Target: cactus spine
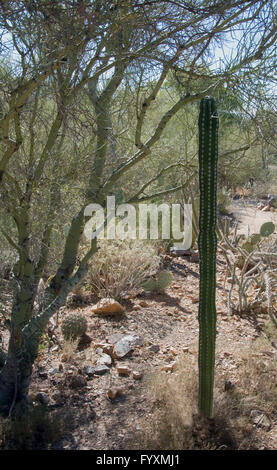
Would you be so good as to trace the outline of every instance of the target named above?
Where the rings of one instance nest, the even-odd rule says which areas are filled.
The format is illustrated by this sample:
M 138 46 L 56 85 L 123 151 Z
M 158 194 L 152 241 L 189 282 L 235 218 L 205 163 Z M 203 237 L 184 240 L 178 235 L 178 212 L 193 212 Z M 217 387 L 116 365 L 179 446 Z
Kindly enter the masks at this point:
M 199 323 L 199 354 L 198 358 L 199 374 L 199 409 L 200 413 L 207 417 L 211 417 L 213 408 L 214 367 L 215 359 L 216 321 L 216 305 L 215 301 L 216 285 L 216 263 L 217 241 L 216 233 L 217 213 L 217 171 L 218 149 L 218 117 L 214 98 L 208 96 L 202 99 L 200 104 L 199 125 L 199 173 L 200 195 L 199 230 L 198 243 L 200 259 L 200 276 L 199 309 L 198 317 Z

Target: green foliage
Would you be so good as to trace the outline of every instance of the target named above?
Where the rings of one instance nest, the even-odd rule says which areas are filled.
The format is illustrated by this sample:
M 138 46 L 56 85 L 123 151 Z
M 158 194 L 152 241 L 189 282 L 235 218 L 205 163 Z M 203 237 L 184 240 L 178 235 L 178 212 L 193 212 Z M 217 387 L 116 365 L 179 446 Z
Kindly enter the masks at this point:
M 262 237 L 266 237 L 274 233 L 275 229 L 275 224 L 271 222 L 267 222 L 262 225 L 260 229 L 260 233 Z
M 263 238 L 269 237 L 270 235 L 274 233 L 275 229 L 275 224 L 271 222 L 266 222 L 261 226 L 259 235 L 258 233 L 253 234 L 248 238 L 247 242 L 242 245 L 242 249 L 246 250 L 248 254 L 249 253 L 250 253 L 256 249 Z
M 76 339 L 86 333 L 87 327 L 87 322 L 86 318 L 82 315 L 78 313 L 72 313 L 67 316 L 62 323 L 61 330 L 62 328 L 62 333 L 65 340 L 72 340 Z
M 155 279 L 150 279 L 143 283 L 142 286 L 145 290 L 150 292 L 163 290 L 164 289 L 168 287 L 172 281 L 172 274 L 168 271 L 163 271 L 158 274 L 156 281 Z
M 200 260 L 199 324 L 199 354 L 198 358 L 199 366 L 199 410 L 205 417 L 211 417 L 213 408 L 214 369 L 215 359 L 216 319 L 216 306 L 215 302 L 216 284 L 216 263 L 217 241 L 216 233 L 217 213 L 217 170 L 218 148 L 218 117 L 214 98 L 210 97 L 206 97 L 201 100 L 200 106 L 199 123 L 199 174 L 200 196 L 199 233 L 198 241 Z

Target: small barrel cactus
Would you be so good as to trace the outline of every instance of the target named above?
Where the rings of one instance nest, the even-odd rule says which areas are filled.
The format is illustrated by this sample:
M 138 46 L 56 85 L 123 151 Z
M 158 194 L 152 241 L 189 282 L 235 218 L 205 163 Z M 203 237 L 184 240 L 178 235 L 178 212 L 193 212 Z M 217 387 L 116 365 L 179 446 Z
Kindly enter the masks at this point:
M 86 332 L 87 328 L 87 322 L 86 318 L 82 315 L 78 313 L 72 313 L 67 316 L 62 323 L 62 324 L 61 328 L 64 339 L 67 340 L 73 339 L 74 340 L 81 336 Z

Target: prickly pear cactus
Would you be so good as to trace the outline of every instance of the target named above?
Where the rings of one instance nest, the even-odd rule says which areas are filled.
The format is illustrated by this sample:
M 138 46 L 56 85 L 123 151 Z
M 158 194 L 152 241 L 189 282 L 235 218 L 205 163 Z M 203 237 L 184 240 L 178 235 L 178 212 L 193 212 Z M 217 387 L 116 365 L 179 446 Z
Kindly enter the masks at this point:
M 200 195 L 199 230 L 198 243 L 200 259 L 200 274 L 199 311 L 198 315 L 199 325 L 199 354 L 198 358 L 199 372 L 199 409 L 200 413 L 207 417 L 211 417 L 213 408 L 214 369 L 215 357 L 216 325 L 216 306 L 215 302 L 216 284 L 216 264 L 217 242 L 216 232 L 217 216 L 217 171 L 218 149 L 218 117 L 214 98 L 208 96 L 202 99 L 200 104 L 199 125 L 199 173 Z
M 157 279 L 158 280 L 150 279 L 142 284 L 143 289 L 151 292 L 157 290 L 162 290 L 169 286 L 172 281 L 172 274 L 168 271 L 163 271 L 158 274 Z
M 67 340 L 73 339 L 74 340 L 81 336 L 86 332 L 87 328 L 87 321 L 85 317 L 84 316 L 77 313 L 73 313 L 71 314 L 70 314 L 63 320 L 61 328 L 64 339 Z

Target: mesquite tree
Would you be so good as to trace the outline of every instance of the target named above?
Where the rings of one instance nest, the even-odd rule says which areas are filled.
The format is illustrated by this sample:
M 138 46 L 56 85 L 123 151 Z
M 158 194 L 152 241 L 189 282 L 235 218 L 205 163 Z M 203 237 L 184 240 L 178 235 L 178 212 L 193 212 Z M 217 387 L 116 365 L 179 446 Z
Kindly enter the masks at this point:
M 0 350 L 0 411 L 10 413 L 16 403 L 26 398 L 41 337 L 49 320 L 65 302 L 67 295 L 87 272 L 88 262 L 97 249 L 95 239 L 87 251 L 78 259 L 80 243 L 85 223 L 84 210 L 88 203 L 102 203 L 126 177 L 129 171 L 149 156 L 172 118 L 184 106 L 196 101 L 224 83 L 236 84 L 241 68 L 245 77 L 260 60 L 264 64 L 273 57 L 273 45 L 276 38 L 276 22 L 273 18 L 274 8 L 270 1 L 242 0 L 238 2 L 208 1 L 173 2 L 169 1 L 151 2 L 123 0 L 110 2 L 91 0 L 74 1 L 28 0 L 19 1 L 7 0 L 0 4 L 1 63 L 0 168 L 0 185 L 1 233 L 18 256 L 13 270 L 14 292 L 12 305 L 9 312 L 10 339 L 7 351 Z M 120 88 L 125 86 L 130 77 L 134 78 L 133 90 L 137 103 L 132 147 L 122 156 L 117 155 L 117 142 L 113 130 L 112 102 Z M 170 72 L 182 72 L 184 91 L 178 100 L 160 118 L 151 131 L 145 132 L 145 125 L 151 104 L 156 99 Z M 233 62 L 204 73 L 202 65 L 220 39 L 233 28 L 237 30 L 240 24 L 241 28 L 240 44 L 245 40 L 246 48 L 241 48 Z M 54 246 L 55 229 L 60 219 L 69 225 L 56 271 L 36 309 L 34 305 L 38 284 Z M 137 189 L 129 200 L 135 202 L 156 196 L 144 193 L 156 179 L 152 178 Z M 150 92 L 145 94 L 137 78 L 141 71 L 154 83 Z M 75 185 L 80 189 L 73 204 L 65 204 L 65 194 L 76 192 Z M 192 83 L 200 78 L 207 78 L 208 85 L 195 90 Z M 186 183 L 159 192 L 159 197 L 182 187 Z M 253 42 L 247 33 L 247 24 L 252 35 L 256 28 L 257 36 Z M 157 177 L 172 168 L 159 169 Z

